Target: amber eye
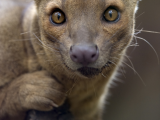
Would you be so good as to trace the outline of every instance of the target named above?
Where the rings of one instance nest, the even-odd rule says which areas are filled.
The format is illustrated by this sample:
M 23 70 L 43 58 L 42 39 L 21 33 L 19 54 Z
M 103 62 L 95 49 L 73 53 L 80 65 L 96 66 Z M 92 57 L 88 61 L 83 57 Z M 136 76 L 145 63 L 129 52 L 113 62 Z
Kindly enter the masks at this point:
M 55 10 L 51 16 L 51 21 L 56 24 L 61 24 L 65 22 L 66 18 L 65 19 L 65 14 L 60 10 L 56 10 L 56 12 Z
M 104 13 L 104 17 L 106 21 L 110 22 L 114 22 L 118 20 L 119 18 L 119 13 L 116 9 L 112 8 L 108 8 Z

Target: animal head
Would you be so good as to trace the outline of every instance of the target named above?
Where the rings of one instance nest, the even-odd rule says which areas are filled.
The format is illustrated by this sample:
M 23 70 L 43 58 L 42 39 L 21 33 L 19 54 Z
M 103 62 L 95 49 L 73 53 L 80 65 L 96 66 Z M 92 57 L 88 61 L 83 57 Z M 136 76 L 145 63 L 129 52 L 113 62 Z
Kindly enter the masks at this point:
M 64 73 L 66 71 L 67 74 L 73 73 L 82 77 L 89 77 L 97 75 L 102 72 L 110 70 L 110 66 L 114 67 L 119 64 L 119 62 L 125 52 L 127 47 L 130 43 L 132 39 L 134 31 L 135 13 L 138 0 L 34 0 L 37 7 L 37 11 L 38 17 L 37 17 L 40 34 L 40 39 L 43 46 L 43 51 L 45 52 L 45 56 L 39 58 L 42 59 L 46 59 L 49 61 L 42 64 L 47 67 L 47 69 L 59 71 L 59 69 L 64 69 Z

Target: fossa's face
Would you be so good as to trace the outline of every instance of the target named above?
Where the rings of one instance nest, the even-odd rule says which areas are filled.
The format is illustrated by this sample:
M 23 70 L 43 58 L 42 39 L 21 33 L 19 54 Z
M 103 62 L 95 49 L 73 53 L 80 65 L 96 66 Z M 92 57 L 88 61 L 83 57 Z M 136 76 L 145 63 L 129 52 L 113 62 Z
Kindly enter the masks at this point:
M 89 77 L 108 70 L 112 67 L 116 65 L 124 52 L 126 48 L 129 44 L 132 38 L 134 30 L 134 16 L 136 8 L 137 0 L 40 0 L 42 1 L 37 0 L 38 12 L 39 17 L 38 18 L 40 26 L 41 36 L 40 38 L 45 45 L 44 48 L 46 55 L 47 59 L 52 61 L 51 62 L 47 61 L 51 68 L 56 65 L 76 74 Z

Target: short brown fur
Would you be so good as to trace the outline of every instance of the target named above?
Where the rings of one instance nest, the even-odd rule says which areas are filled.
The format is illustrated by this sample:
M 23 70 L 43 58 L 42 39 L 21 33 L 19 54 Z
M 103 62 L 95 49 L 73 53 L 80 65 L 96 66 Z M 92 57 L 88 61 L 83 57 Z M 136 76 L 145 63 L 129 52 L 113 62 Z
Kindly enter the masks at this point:
M 48 111 L 63 104 L 66 98 L 70 101 L 71 109 L 70 109 L 74 116 L 75 120 L 102 120 L 101 115 L 104 103 L 111 77 L 113 78 L 118 67 L 123 59 L 123 54 L 125 54 L 127 46 L 129 45 L 133 37 L 134 29 L 135 8 L 137 4 L 137 0 L 35 0 L 35 3 L 25 4 L 21 2 L 2 0 L 0 2 L 0 48 L 0 120 L 23 120 L 28 110 L 33 109 L 37 110 Z M 97 61 L 89 65 L 89 67 L 97 68 L 101 70 L 99 74 L 89 78 L 82 75 L 76 70 L 82 66 L 74 62 L 70 59 L 69 54 L 70 46 L 80 44 L 95 44 L 98 46 L 100 55 Z M 109 6 L 114 6 L 120 11 L 121 15 L 120 20 L 115 23 L 108 23 L 102 20 L 101 17 L 103 13 Z M 49 18 L 55 8 L 59 8 L 66 14 L 67 22 L 60 26 L 54 25 L 49 21 Z M 107 67 L 103 67 L 109 62 L 110 62 Z

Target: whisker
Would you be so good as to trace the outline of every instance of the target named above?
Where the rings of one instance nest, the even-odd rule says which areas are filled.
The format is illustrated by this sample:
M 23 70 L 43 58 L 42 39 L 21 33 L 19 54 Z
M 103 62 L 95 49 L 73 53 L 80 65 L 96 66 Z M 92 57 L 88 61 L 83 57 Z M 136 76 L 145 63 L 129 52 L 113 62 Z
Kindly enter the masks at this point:
M 102 75 L 105 79 L 107 77 L 102 73 Z
M 52 47 L 58 50 L 59 51 L 60 51 L 62 50 L 58 47 L 56 47 L 52 45 L 46 45 L 51 48 L 52 48 Z
M 20 35 L 23 35 L 31 32 L 30 31 L 26 32 L 20 33 Z
M 150 33 L 160 34 L 160 32 L 154 31 L 142 30 L 141 30 L 141 32 L 145 32 Z M 140 31 L 140 30 L 135 29 L 135 31 Z
M 133 43 L 137 46 L 139 46 L 138 41 L 137 43 L 137 38 L 133 37 L 135 39 L 135 43 Z
M 75 87 L 77 83 L 78 82 L 74 79 L 73 78 L 74 82 L 72 86 L 66 93 L 66 94 L 70 95 L 73 90 L 74 86 Z M 71 76 L 74 77 L 74 76 L 75 75 Z
M 143 27 L 141 30 L 137 30 L 138 32 L 135 32 L 134 35 L 137 35 L 141 33 L 143 29 Z M 134 30 L 136 31 L 136 29 Z
M 126 57 L 130 63 L 134 70 L 134 66 L 133 63 L 129 57 L 127 55 L 123 54 L 120 54 L 118 55 L 122 55 Z
M 128 45 L 129 47 L 133 47 L 131 46 L 135 47 L 140 46 L 136 43 Z
M 145 12 L 142 13 L 136 17 L 136 19 L 143 15 Z
M 117 37 L 115 36 L 119 34 L 118 33 L 122 30 L 120 29 L 118 30 L 117 31 L 117 32 L 110 37 L 107 41 L 107 42 L 111 40 L 115 37 Z
M 34 31 L 35 31 L 39 30 L 35 28 L 33 31 L 29 31 L 20 33 L 20 35 L 28 34 Z M 36 31 L 35 33 L 37 33 Z
M 139 45 L 137 41 L 137 38 L 133 37 L 133 38 L 135 41 L 135 42 L 134 44 L 133 40 L 129 46 L 130 47 L 134 47 L 132 51 L 133 52 L 136 48 L 136 47 L 140 46 Z
M 126 79 L 126 77 L 124 71 L 121 69 L 121 72 Z M 117 64 L 112 61 L 108 61 L 114 64 L 115 66 L 119 66 Z M 117 57 L 117 59 L 118 59 L 118 58 Z
M 146 85 L 143 79 L 142 78 L 134 68 L 131 68 L 133 67 L 128 64 L 122 61 L 122 63 L 126 65 L 130 68 L 135 72 L 142 82 L 145 87 Z M 112 61 L 109 62 L 114 63 Z
M 34 33 L 33 34 L 42 45 L 41 46 L 47 49 L 52 51 L 53 53 L 53 51 L 60 52 L 56 50 L 49 47 L 40 40 L 38 36 Z
M 45 30 L 46 35 L 47 34 L 51 37 L 58 43 L 64 46 L 65 47 L 63 43 L 61 42 L 56 38 L 47 32 Z
M 135 28 L 138 29 L 140 27 L 142 23 L 141 23 Z
M 159 64 L 160 63 L 158 53 L 157 52 L 151 44 L 145 39 L 140 37 L 134 36 L 135 37 L 146 42 L 154 51 L 157 57 L 158 63 Z
M 42 47 L 47 49 L 51 51 L 52 52 L 54 51 L 58 53 L 60 52 L 53 49 L 50 48 L 50 50 L 48 47 L 44 46 L 41 44 L 37 42 L 36 43 Z
M 141 80 L 145 87 L 146 86 L 147 86 L 144 81 L 141 77 L 136 70 L 126 63 L 125 62 L 121 62 L 123 63 L 133 70 L 138 76 Z
M 35 39 L 37 38 L 32 38 L 28 39 L 24 39 L 14 40 L 9 40 L 12 41 L 30 41 Z

